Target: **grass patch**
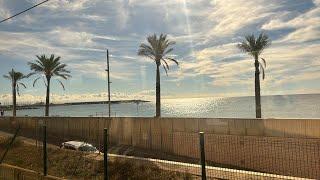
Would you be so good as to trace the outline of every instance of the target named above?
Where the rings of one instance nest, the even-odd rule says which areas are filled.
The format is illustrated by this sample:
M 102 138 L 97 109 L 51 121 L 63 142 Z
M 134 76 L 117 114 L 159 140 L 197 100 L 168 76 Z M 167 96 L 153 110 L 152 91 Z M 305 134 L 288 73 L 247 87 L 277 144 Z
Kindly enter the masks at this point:
M 159 179 L 194 179 L 196 178 L 190 175 L 190 174 L 167 171 L 162 170 L 155 165 L 150 162 L 151 163 L 138 163 L 133 161 L 123 160 L 119 160 L 108 163 L 110 164 L 109 172 L 110 176 L 110 179 L 114 179 L 118 180 L 125 179 L 132 179 L 136 180 L 145 179 L 150 179 L 154 180 Z
M 57 148 L 48 148 L 48 173 L 53 176 L 62 177 L 70 179 L 103 179 L 103 160 L 101 159 L 88 158 L 87 154 L 85 153 Z M 196 178 L 188 174 L 163 170 L 161 169 L 151 162 L 149 163 L 139 163 L 132 160 L 111 160 L 108 163 L 108 172 L 110 179 L 118 180 L 127 179 L 137 180 L 140 179 L 192 179 Z M 4 161 L 4 163 L 24 168 L 33 170 L 41 173 L 43 168 L 42 151 L 42 147 L 37 147 L 31 144 L 25 143 L 20 139 L 18 138 L 14 143 L 12 147 L 9 151 Z M 0 137 L 0 153 L 3 154 L 7 145 L 10 141 L 10 138 L 6 138 Z
M 3 147 L 7 147 L 10 143 L 12 139 L 13 138 L 8 138 L 0 137 L 0 146 Z M 22 142 L 21 138 L 17 137 L 14 141 L 11 147 L 18 147 L 22 145 L 23 144 L 23 140 Z

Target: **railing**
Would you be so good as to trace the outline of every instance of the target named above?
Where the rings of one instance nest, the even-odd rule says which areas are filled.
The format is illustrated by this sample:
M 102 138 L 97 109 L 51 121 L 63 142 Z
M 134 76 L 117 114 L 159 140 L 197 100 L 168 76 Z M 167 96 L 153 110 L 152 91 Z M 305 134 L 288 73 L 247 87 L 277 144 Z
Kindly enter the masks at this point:
M 216 177 L 215 171 L 208 171 L 208 168 L 216 167 L 233 169 L 240 174 L 243 170 L 306 178 L 320 178 L 320 138 L 315 138 L 317 134 L 306 132 L 308 128 L 312 129 L 316 132 L 318 120 L 277 120 L 280 122 L 270 121 L 277 123 L 278 126 L 273 125 L 267 120 L 238 120 L 243 122 L 235 122 L 235 119 L 180 119 L 164 118 L 160 119 L 146 118 L 47 118 L 43 121 L 39 118 L 17 118 L 15 123 L 21 125 L 21 135 L 35 139 L 41 140 L 41 131 L 39 122 L 47 125 L 48 137 L 48 143 L 58 145 L 65 141 L 73 140 L 84 141 L 92 144 L 103 151 L 103 128 L 109 128 L 109 153 L 130 156 L 162 160 L 166 160 L 170 162 L 180 162 L 193 165 L 180 170 L 185 174 L 198 176 L 202 169 L 192 167 L 200 164 L 199 130 L 204 131 L 204 149 L 206 161 L 207 177 Z M 160 170 L 155 167 L 152 171 L 158 171 L 168 176 L 167 171 L 171 172 L 175 170 L 175 166 L 162 163 Z M 10 124 L 12 119 L 0 119 L 0 130 L 9 132 L 12 127 Z M 297 131 L 282 129 L 282 132 L 276 131 L 285 124 L 291 124 L 291 127 Z M 50 150 L 48 155 L 49 161 L 48 169 L 50 173 L 50 161 L 51 163 L 55 160 L 50 158 Z M 94 172 L 100 172 L 101 165 L 98 164 Z M 299 127 L 295 127 L 295 123 L 301 124 Z M 314 123 L 312 128 L 309 123 Z M 282 124 L 281 125 L 281 121 L 286 121 Z M 237 130 L 236 125 L 240 126 Z M 270 127 L 276 127 L 271 130 Z M 154 167 L 154 163 L 150 167 Z M 85 161 L 80 161 L 85 164 Z

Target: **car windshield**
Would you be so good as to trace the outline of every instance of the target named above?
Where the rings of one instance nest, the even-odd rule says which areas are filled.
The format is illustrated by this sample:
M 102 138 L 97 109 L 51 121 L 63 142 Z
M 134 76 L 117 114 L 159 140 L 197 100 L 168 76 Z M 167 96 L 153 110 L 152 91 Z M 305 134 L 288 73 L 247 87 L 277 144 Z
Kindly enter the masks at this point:
M 87 145 L 79 147 L 80 152 L 81 151 L 92 152 L 97 151 L 97 149 L 95 147 Z

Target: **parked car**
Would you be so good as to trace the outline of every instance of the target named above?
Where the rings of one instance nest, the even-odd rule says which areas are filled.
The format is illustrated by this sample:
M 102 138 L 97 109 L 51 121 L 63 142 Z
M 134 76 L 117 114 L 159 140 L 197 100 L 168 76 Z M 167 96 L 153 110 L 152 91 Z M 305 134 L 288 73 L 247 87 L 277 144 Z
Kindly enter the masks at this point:
M 64 142 L 61 144 L 61 148 L 63 149 L 67 149 L 72 150 L 85 152 L 92 153 L 100 153 L 100 152 L 97 148 L 92 145 L 88 143 L 77 141 L 66 141 L 68 142 Z

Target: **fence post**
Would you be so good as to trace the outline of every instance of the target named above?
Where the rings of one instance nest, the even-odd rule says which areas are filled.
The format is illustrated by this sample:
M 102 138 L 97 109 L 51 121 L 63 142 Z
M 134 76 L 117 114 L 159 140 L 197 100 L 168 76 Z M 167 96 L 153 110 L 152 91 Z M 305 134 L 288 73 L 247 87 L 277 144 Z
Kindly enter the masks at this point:
M 20 124 L 19 126 L 10 142 L 7 146 L 5 151 L 1 158 L 0 163 L 1 165 L 3 161 L 6 156 L 6 155 L 14 142 L 20 130 Z
M 202 180 L 206 180 L 206 174 L 205 159 L 205 154 L 204 139 L 204 133 L 202 132 L 199 133 L 200 137 L 200 150 L 201 160 Z
M 104 142 L 103 148 L 104 154 L 104 180 L 108 180 L 108 161 L 107 163 L 108 159 L 108 154 L 107 156 L 108 150 L 107 152 L 108 144 L 108 129 L 106 128 L 104 128 L 104 134 L 103 138 Z
M 44 176 L 47 176 L 47 138 L 46 125 L 43 125 L 43 172 Z

